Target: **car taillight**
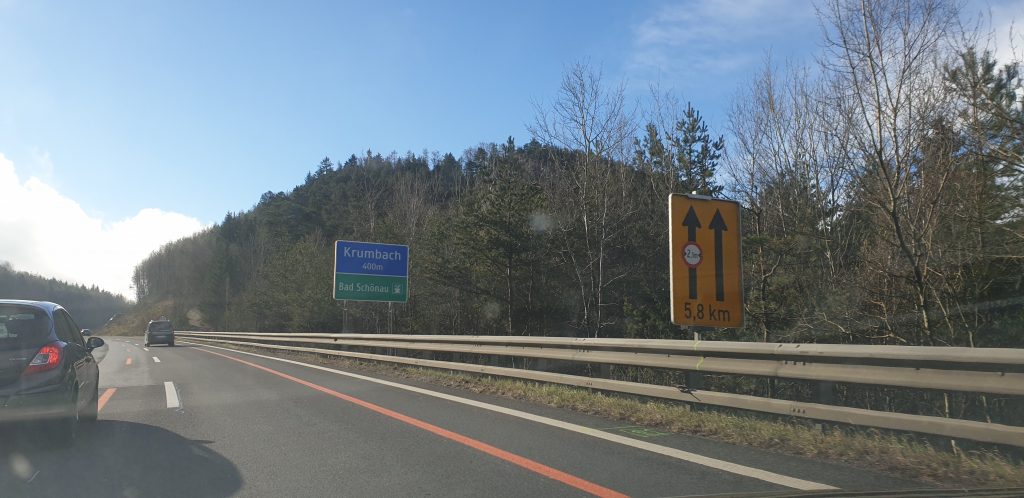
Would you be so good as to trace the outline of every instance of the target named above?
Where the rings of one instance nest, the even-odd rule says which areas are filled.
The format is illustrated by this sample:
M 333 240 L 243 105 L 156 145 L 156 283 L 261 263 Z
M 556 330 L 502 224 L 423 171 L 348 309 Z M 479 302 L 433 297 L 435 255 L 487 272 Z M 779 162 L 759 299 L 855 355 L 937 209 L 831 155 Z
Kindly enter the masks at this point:
M 38 373 L 52 370 L 58 367 L 61 361 L 62 351 L 61 344 L 54 342 L 45 345 L 38 351 L 24 371 L 25 375 Z

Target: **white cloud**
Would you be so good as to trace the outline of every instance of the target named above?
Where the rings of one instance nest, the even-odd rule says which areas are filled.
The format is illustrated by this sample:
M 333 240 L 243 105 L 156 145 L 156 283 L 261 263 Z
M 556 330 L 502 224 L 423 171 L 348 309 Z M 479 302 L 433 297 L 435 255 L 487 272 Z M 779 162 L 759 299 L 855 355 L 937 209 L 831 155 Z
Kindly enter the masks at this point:
M 35 176 L 22 183 L 16 172 L 14 163 L 0 153 L 0 260 L 9 261 L 15 269 L 102 288 L 132 298 L 131 277 L 135 265 L 164 243 L 195 233 L 205 227 L 199 220 L 177 213 L 148 208 L 129 218 L 111 222 L 89 216 L 77 202 L 66 197 Z M 49 162 L 48 153 L 43 156 Z
M 755 64 L 780 36 L 785 36 L 795 27 L 815 26 L 815 12 L 811 3 L 803 0 L 697 0 L 664 6 L 633 28 L 633 54 L 629 64 L 634 72 L 652 71 L 672 78 L 692 71 L 727 73 Z
M 52 177 L 54 172 L 54 165 L 48 151 L 43 151 L 33 147 L 31 153 L 35 168 L 39 171 L 39 175 L 47 179 Z
M 997 8 L 993 8 L 993 24 L 992 35 L 994 47 L 994 57 L 1003 64 L 1021 60 L 1024 56 L 1024 32 L 1021 25 L 1024 20 L 1024 15 L 1019 11 L 1014 10 L 1005 5 L 1001 5 Z
M 981 49 L 990 51 L 997 61 L 1003 64 L 1022 60 L 1024 56 L 1024 31 L 1021 26 L 1024 21 L 1024 11 L 1021 10 L 1019 0 L 969 0 L 963 7 L 961 20 L 968 31 L 978 30 L 979 37 L 977 41 Z

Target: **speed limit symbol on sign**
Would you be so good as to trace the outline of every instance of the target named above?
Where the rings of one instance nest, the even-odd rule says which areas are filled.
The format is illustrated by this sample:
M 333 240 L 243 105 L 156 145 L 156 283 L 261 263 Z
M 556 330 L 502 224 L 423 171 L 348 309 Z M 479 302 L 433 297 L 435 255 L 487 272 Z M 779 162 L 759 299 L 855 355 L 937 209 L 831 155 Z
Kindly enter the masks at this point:
M 670 279 L 671 317 L 673 323 L 680 326 L 739 327 L 743 325 L 743 297 L 741 267 L 740 226 L 740 205 L 735 201 L 709 198 L 704 196 L 672 194 L 669 198 Z
M 702 260 L 702 251 L 699 245 L 696 242 L 690 241 L 683 247 L 683 259 L 687 266 L 692 269 L 696 269 L 700 264 Z

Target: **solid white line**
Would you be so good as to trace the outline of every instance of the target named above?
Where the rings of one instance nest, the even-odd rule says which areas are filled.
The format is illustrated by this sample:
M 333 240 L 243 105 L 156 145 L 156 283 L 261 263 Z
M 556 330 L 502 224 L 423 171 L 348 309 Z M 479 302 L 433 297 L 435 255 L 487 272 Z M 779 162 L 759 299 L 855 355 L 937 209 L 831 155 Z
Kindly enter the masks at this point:
M 180 407 L 180 401 L 176 390 L 173 382 L 168 381 L 164 383 L 167 408 L 176 408 Z
M 154 356 L 152 358 L 154 362 L 158 363 L 162 362 L 161 361 L 158 357 Z
M 189 343 L 195 345 L 219 349 L 307 367 L 409 391 L 511 416 L 613 442 L 677 459 L 744 476 L 800 490 L 830 490 L 838 488 L 825 484 L 800 479 L 672 448 L 605 432 L 600 430 L 526 412 L 416 387 L 302 362 L 204 344 Z
M 149 350 L 149 348 L 145 347 L 143 349 L 148 352 Z

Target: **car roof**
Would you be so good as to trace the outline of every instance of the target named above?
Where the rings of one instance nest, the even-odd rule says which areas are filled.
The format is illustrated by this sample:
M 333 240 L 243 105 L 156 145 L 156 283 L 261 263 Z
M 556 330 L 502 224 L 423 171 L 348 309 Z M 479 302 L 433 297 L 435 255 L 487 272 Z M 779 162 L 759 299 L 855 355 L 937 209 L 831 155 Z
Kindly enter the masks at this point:
M 52 314 L 55 310 L 64 308 L 63 307 L 55 303 L 44 301 L 23 300 L 11 299 L 0 299 L 0 304 L 10 304 L 31 306 L 45 310 L 48 314 Z

